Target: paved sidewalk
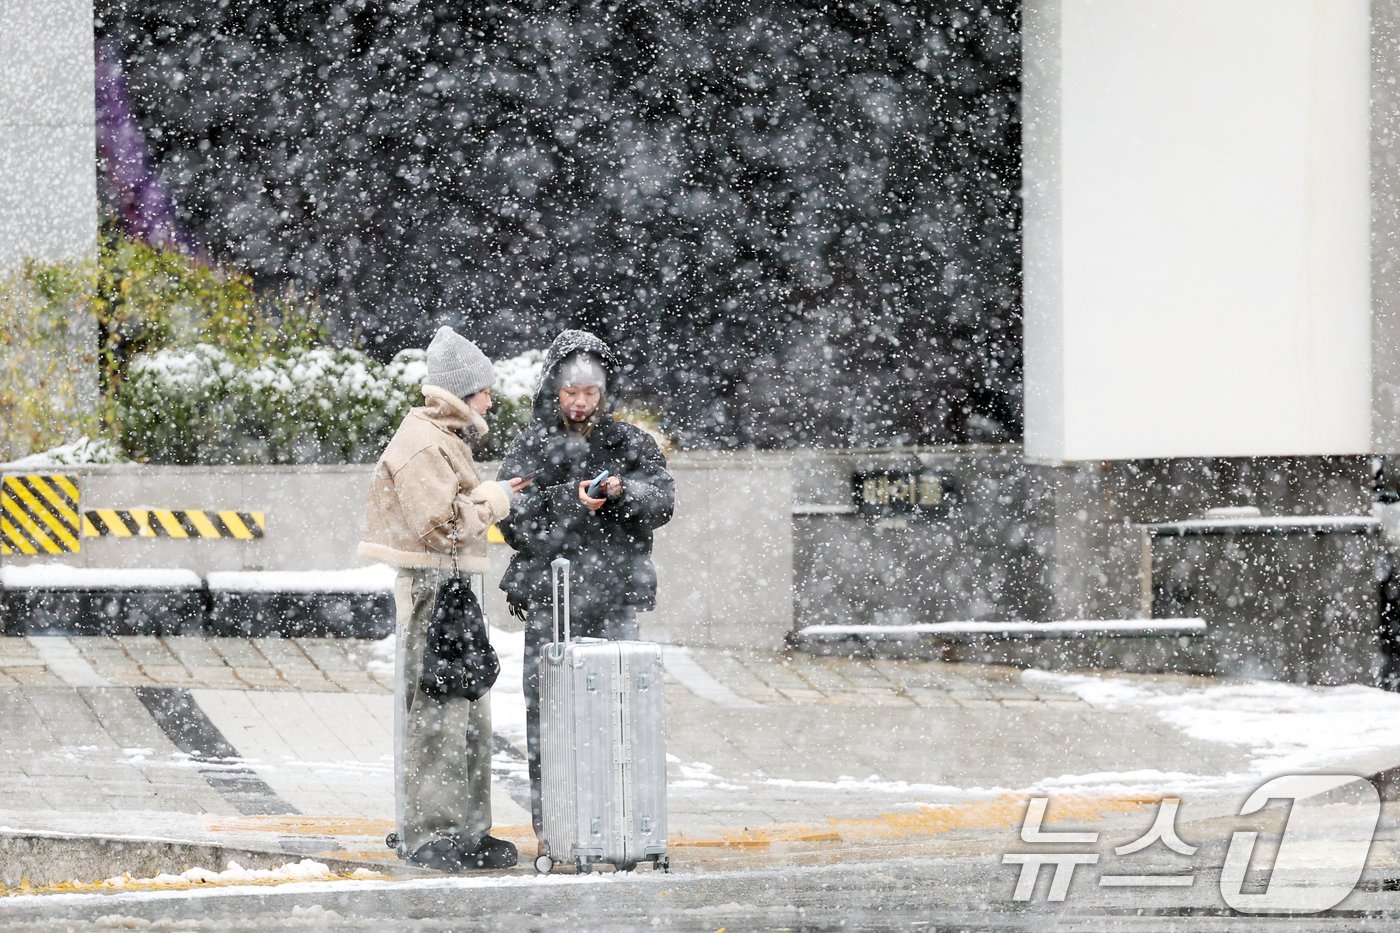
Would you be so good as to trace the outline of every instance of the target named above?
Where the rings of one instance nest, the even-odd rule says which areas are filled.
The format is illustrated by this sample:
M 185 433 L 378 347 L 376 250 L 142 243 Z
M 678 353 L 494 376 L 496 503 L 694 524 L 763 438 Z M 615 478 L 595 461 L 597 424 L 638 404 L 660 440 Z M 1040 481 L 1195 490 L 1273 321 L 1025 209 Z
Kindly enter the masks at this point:
M 973 664 L 820 657 L 667 646 L 670 840 L 677 869 L 871 857 L 917 851 L 998 853 L 1008 851 L 1031 792 L 1051 795 L 1054 819 L 1142 828 L 1161 796 L 1180 796 L 1198 819 L 1228 814 L 1272 766 L 1258 746 L 1203 737 L 1171 716 L 1194 709 L 1201 720 L 1247 712 L 1275 687 L 1302 703 L 1334 698 L 1324 689 L 1242 685 L 1199 677 L 1058 675 Z M 319 639 L 210 639 L 191 637 L 0 637 L 0 833 L 139 838 L 396 865 L 381 839 L 392 827 L 392 659 L 386 642 Z M 496 741 L 493 802 L 496 832 L 533 851 L 524 763 L 519 633 L 496 632 L 505 670 L 492 698 Z M 1373 773 L 1400 763 L 1400 733 L 1347 746 L 1345 738 L 1321 751 L 1330 769 Z

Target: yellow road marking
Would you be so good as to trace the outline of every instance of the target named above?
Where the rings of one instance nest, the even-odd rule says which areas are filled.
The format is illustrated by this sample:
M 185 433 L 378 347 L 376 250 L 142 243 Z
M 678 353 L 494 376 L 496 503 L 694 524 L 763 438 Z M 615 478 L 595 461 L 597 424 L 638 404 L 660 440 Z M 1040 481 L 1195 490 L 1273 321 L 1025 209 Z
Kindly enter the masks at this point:
M 215 832 L 273 832 L 290 835 L 353 835 L 385 836 L 395 828 L 392 820 L 349 817 L 296 815 L 292 816 L 259 816 L 255 815 L 214 819 L 206 824 L 208 830 Z
M 904 839 L 942 834 L 961 829 L 1011 829 L 1024 818 L 1028 796 L 1004 795 L 987 800 L 951 805 L 925 805 L 914 810 L 889 812 L 865 818 L 831 819 L 819 824 L 780 824 L 708 837 L 689 837 L 674 833 L 668 842 L 672 848 L 757 848 L 790 843 L 825 843 Z M 205 826 L 213 832 L 273 832 L 283 835 L 349 836 L 385 836 L 395 828 L 391 820 L 347 817 L 291 816 L 249 816 L 211 819 Z M 1071 821 L 1090 822 L 1112 813 L 1122 813 L 1159 802 L 1156 796 L 1102 797 L 1064 796 L 1051 798 L 1051 811 L 1056 822 Z M 491 830 L 496 837 L 533 842 L 533 830 L 529 827 L 505 826 Z M 392 857 L 387 849 L 376 857 Z M 338 853 L 326 853 L 328 857 L 346 857 Z

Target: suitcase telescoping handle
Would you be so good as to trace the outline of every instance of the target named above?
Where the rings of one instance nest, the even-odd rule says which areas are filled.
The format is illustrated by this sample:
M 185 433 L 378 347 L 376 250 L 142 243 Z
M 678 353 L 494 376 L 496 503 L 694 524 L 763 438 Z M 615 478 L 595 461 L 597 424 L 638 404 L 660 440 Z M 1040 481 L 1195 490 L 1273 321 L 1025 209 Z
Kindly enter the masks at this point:
M 564 644 L 570 640 L 571 632 L 570 577 L 570 560 L 560 557 L 551 561 L 551 575 L 553 606 L 553 634 L 555 644 L 560 644 L 560 619 L 562 611 L 564 629 Z

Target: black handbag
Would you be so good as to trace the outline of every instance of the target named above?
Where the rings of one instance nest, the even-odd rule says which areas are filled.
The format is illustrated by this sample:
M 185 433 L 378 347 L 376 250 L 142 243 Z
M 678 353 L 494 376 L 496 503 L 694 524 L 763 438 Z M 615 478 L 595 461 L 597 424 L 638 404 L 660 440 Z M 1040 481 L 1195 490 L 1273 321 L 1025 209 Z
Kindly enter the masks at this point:
M 453 560 L 451 577 L 439 587 L 432 615 L 427 629 L 419 681 L 419 691 L 433 699 L 465 698 L 474 702 L 486 695 L 498 678 L 500 670 L 499 658 L 489 639 L 483 612 L 476 596 L 458 573 L 456 554 L 456 526 L 454 517 L 452 533 Z

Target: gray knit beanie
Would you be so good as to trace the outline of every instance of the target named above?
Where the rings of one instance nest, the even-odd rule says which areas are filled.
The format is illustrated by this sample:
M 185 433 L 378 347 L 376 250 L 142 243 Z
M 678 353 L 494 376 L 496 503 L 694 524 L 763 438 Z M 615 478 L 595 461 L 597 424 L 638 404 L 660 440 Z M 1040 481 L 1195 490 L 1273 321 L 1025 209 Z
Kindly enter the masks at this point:
M 435 334 L 426 351 L 427 375 L 423 384 L 437 386 L 464 400 L 491 386 L 494 382 L 494 370 L 491 362 L 477 346 L 447 326 L 441 326 Z

